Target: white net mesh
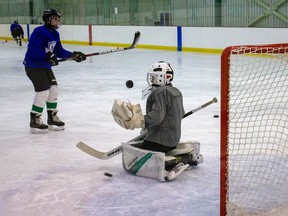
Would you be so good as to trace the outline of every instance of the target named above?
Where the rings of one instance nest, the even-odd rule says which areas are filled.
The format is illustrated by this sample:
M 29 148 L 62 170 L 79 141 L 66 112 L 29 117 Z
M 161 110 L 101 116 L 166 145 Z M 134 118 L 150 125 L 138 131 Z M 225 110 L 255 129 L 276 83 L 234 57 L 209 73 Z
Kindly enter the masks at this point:
M 288 141 L 287 137 L 288 133 L 288 45 L 283 52 L 283 48 L 268 48 L 242 47 L 232 51 L 230 56 L 229 81 L 229 105 L 228 150 L 228 164 L 227 200 L 245 211 L 245 215 L 257 214 L 263 212 L 267 212 L 278 208 L 284 204 L 288 204 Z M 275 214 L 274 211 L 273 215 L 282 215 L 282 212 Z M 288 208 L 286 212 L 288 216 Z

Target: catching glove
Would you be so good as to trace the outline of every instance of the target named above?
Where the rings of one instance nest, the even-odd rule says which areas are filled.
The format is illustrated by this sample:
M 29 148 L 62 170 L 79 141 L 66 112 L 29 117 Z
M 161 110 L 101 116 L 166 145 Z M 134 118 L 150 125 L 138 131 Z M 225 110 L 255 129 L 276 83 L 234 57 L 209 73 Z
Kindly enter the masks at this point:
M 58 64 L 58 60 L 56 56 L 54 55 L 55 54 L 49 51 L 46 55 L 47 55 L 47 59 L 51 65 L 52 66 L 57 66 Z
M 78 51 L 74 51 L 72 57 L 72 59 L 76 61 L 76 62 L 80 62 L 86 60 L 86 55 L 83 53 Z
M 116 123 L 120 126 L 126 129 L 134 130 L 136 128 L 140 128 L 144 129 L 145 125 L 144 118 L 141 108 L 140 104 L 132 105 L 134 104 L 128 103 L 117 98 L 114 102 L 111 113 Z

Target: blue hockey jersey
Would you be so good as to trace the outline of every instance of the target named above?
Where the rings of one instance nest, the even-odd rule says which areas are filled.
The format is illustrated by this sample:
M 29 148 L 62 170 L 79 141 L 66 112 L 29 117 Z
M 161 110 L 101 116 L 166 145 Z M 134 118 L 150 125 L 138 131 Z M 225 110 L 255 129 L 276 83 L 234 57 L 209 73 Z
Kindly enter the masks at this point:
M 40 68 L 51 69 L 51 64 L 48 62 L 46 53 L 50 51 L 50 52 L 54 53 L 57 58 L 71 58 L 73 53 L 63 48 L 61 43 L 59 33 L 54 29 L 48 28 L 48 27 L 44 25 L 34 29 L 29 40 L 28 48 L 23 63 L 27 68 Z
M 22 27 L 20 27 L 22 26 L 16 23 L 13 23 L 13 25 L 12 23 L 10 27 L 11 35 L 13 31 L 19 31 L 20 36 L 21 35 L 24 35 L 24 32 Z

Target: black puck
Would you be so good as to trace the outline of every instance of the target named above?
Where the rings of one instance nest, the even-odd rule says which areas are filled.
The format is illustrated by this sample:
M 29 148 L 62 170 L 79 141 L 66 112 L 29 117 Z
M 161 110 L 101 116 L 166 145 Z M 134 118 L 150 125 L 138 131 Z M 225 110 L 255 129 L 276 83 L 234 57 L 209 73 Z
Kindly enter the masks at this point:
M 104 171 L 104 175 L 108 177 L 112 177 L 113 175 L 109 173 L 105 172 Z
M 219 118 L 219 115 L 215 115 L 212 117 L 216 118 Z
M 127 80 L 126 83 L 126 87 L 129 88 L 133 88 L 134 84 L 132 80 Z

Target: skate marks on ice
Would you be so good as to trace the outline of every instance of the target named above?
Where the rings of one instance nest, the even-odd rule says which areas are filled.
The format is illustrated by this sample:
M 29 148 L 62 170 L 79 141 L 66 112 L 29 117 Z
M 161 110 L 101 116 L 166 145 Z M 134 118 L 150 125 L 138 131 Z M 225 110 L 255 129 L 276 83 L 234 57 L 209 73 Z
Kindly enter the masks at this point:
M 81 152 L 75 145 L 80 140 L 93 144 L 95 148 L 107 151 L 116 147 L 122 142 L 137 135 L 138 131 L 124 131 L 114 123 L 110 113 L 114 99 L 129 95 L 130 102 L 144 103 L 141 99 L 141 90 L 147 86 L 146 79 L 147 67 L 158 60 L 165 60 L 171 63 L 177 73 L 174 82 L 183 92 L 185 109 L 198 106 L 202 101 L 215 96 L 215 92 L 219 90 L 219 56 L 200 55 L 185 53 L 136 49 L 125 52 L 93 57 L 79 66 L 74 62 L 65 62 L 54 68 L 60 89 L 59 102 L 59 112 L 66 124 L 64 131 L 37 135 L 29 134 L 29 113 L 33 96 L 33 89 L 29 80 L 26 76 L 22 63 L 25 52 L 24 43 L 21 48 L 2 44 L 0 55 L 1 60 L 0 67 L 4 72 L 0 73 L 0 94 L 2 121 L 5 126 L 0 131 L 0 163 L 1 167 L 0 178 L 0 215 L 44 215 L 68 215 L 72 216 L 87 215 L 150 215 L 162 216 L 171 214 L 184 215 L 211 216 L 219 216 L 219 119 L 214 119 L 215 109 L 219 109 L 219 103 L 209 107 L 183 121 L 182 136 L 184 140 L 194 139 L 201 141 L 201 151 L 206 161 L 199 167 L 182 173 L 175 181 L 162 183 L 158 181 L 130 175 L 124 171 L 120 155 L 108 161 L 96 160 L 92 157 Z M 78 50 L 88 53 L 95 50 L 95 47 L 64 45 L 71 50 Z M 126 88 L 125 81 L 129 79 L 133 80 L 135 86 L 131 89 Z M 104 176 L 104 171 L 113 174 L 112 179 Z M 42 116 L 45 123 L 48 116 Z M 112 78 L 117 74 L 117 79 Z
M 71 145 L 57 139 L 61 137 L 51 139 L 50 147 L 42 135 L 36 136 L 28 133 L 27 137 L 31 137 L 31 145 L 20 142 L 16 143 L 16 139 L 11 139 L 12 144 L 6 150 L 6 155 L 10 148 L 14 149 L 10 156 L 1 156 L 1 162 L 2 171 L 8 174 L 8 178 L 1 174 L 0 207 L 1 215 L 69 215 L 73 216 L 84 215 L 157 215 L 162 216 L 176 213 L 181 216 L 191 215 L 197 208 L 202 210 L 196 215 L 220 215 L 217 208 L 219 200 L 218 193 L 219 180 L 211 178 L 211 173 L 219 173 L 216 158 L 206 157 L 205 163 L 181 174 L 181 178 L 171 182 L 160 183 L 159 181 L 130 175 L 122 168 L 121 157 L 115 157 L 108 161 L 97 160 L 89 155 L 83 154 Z M 43 136 L 56 137 L 61 133 L 51 133 Z M 113 174 L 112 178 L 104 177 L 104 171 Z
M 101 168 L 91 161 L 86 162 L 79 167 L 79 161 L 74 164 L 68 164 L 72 167 L 58 165 L 52 170 L 50 166 L 31 178 L 27 176 L 18 180 L 17 185 L 7 190 L 1 190 L 1 200 L 3 200 L 1 208 L 4 215 L 72 215 L 160 215 L 168 215 L 177 213 L 177 215 L 189 215 L 202 205 L 207 205 L 207 196 L 211 196 L 205 187 L 193 183 L 197 176 L 202 174 L 195 170 L 185 171 L 180 178 L 173 182 L 165 183 L 160 183 L 152 179 L 148 179 L 129 175 L 120 166 L 115 164 L 115 168 L 107 167 L 103 164 Z M 208 215 L 217 215 L 217 210 L 209 209 L 208 205 L 206 208 Z M 106 170 L 113 174 L 113 178 L 107 178 L 102 174 Z M 192 202 L 191 197 L 199 197 Z M 193 190 L 191 190 L 190 184 L 193 184 Z M 205 213 L 196 215 L 207 215 Z M 209 214 L 214 211 L 216 214 Z M 13 208 L 14 204 L 18 207 Z M 158 195 L 161 194 L 161 199 Z

